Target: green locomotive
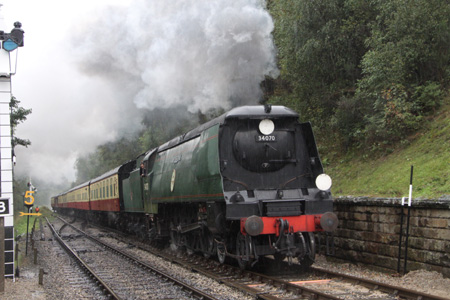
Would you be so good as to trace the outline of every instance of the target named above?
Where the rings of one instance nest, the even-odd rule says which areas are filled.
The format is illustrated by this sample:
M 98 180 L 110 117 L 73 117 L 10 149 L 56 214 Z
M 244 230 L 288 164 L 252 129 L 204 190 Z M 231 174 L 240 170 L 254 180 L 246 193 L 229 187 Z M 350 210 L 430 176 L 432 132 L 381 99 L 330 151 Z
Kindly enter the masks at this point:
M 309 266 L 314 260 L 316 250 L 314 232 L 335 230 L 338 222 L 336 216 L 332 213 L 331 180 L 323 171 L 310 123 L 299 123 L 297 113 L 283 106 L 266 106 L 238 107 L 166 143 L 115 169 L 118 180 L 120 211 L 111 216 L 111 212 L 102 214 L 102 210 L 88 213 L 117 227 L 153 240 L 168 241 L 173 249 L 181 247 L 193 252 L 200 252 L 207 256 L 216 255 L 222 264 L 227 256 L 236 259 L 243 268 L 258 261 L 261 256 L 273 255 L 276 259 L 297 258 L 301 265 Z

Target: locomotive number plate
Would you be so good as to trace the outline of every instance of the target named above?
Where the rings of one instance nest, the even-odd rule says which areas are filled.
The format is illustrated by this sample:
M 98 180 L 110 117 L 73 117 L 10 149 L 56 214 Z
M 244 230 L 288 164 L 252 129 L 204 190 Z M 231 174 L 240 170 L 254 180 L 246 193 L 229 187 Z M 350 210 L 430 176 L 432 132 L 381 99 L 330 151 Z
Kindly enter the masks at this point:
M 255 136 L 256 143 L 257 142 L 276 142 L 276 136 L 272 135 L 259 135 Z

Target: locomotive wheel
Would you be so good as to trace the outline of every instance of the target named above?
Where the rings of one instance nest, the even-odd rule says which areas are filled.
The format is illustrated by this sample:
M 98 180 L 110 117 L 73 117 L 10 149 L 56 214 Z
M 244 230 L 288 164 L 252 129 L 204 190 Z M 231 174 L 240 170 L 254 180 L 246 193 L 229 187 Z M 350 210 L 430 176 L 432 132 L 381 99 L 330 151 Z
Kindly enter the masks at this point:
M 307 269 L 315 262 L 315 258 L 316 248 L 314 234 L 309 232 L 310 233 L 303 234 L 303 236 L 305 240 L 306 248 L 303 254 L 303 255 L 298 256 L 298 261 L 301 267 L 306 270 Z M 298 234 L 302 235 L 302 232 Z
M 221 243 L 219 245 L 218 243 L 216 248 L 217 252 L 217 256 L 220 263 L 221 264 L 223 264 L 225 262 L 226 256 L 226 252 L 225 245 Z
M 250 257 L 252 250 L 252 246 L 251 239 L 249 243 L 246 242 L 246 236 L 242 235 L 242 233 L 238 232 L 236 239 L 236 249 L 237 261 L 241 269 L 245 269 L 251 262 L 252 259 Z M 242 257 L 247 256 L 249 260 L 247 260 Z

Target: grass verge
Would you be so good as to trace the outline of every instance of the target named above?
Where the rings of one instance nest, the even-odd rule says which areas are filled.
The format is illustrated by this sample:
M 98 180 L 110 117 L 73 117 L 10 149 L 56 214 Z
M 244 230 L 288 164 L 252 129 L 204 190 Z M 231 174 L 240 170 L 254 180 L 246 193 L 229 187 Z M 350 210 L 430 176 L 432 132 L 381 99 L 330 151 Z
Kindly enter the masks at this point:
M 413 197 L 436 199 L 446 195 L 447 199 L 450 195 L 450 97 L 447 97 L 438 115 L 412 138 L 408 146 L 395 149 L 391 154 L 379 158 L 363 157 L 354 157 L 342 160 L 338 163 L 331 163 L 326 170 L 333 178 L 333 192 L 334 196 L 343 195 L 393 197 L 409 196 L 410 168 L 414 165 L 413 184 Z

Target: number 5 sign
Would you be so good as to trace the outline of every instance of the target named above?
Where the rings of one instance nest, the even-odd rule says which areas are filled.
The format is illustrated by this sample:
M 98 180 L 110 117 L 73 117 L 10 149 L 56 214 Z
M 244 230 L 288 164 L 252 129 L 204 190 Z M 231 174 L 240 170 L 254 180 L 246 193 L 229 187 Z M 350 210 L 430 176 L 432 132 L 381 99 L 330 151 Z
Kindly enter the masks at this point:
M 9 215 L 9 198 L 0 198 L 0 215 Z
M 33 191 L 26 191 L 25 195 L 25 199 L 24 202 L 25 206 L 33 206 L 34 202 L 34 198 L 32 194 L 35 192 Z

